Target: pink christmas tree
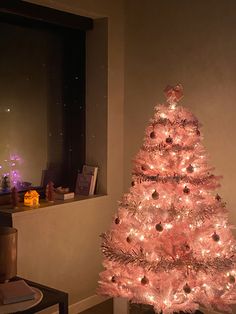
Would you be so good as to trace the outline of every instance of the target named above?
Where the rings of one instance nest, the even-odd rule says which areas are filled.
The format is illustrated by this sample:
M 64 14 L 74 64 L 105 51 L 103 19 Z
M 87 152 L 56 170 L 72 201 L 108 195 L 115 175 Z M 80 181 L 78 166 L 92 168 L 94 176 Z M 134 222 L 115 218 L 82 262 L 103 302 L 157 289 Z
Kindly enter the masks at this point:
M 102 246 L 105 270 L 100 274 L 100 286 L 99 291 L 104 295 L 128 298 L 132 302 L 152 305 L 156 313 L 168 314 L 181 311 L 191 313 L 195 311 L 201 306 L 211 310 L 232 313 L 230 305 L 236 302 L 236 260 L 235 255 L 236 243 L 229 224 L 227 211 L 224 203 L 219 195 L 213 191 L 219 187 L 219 178 L 212 173 L 213 169 L 208 162 L 208 157 L 202 143 L 202 136 L 199 129 L 200 125 L 196 117 L 189 111 L 183 107 L 177 105 L 183 94 L 182 85 L 172 87 L 168 86 L 165 90 L 167 103 L 155 107 L 154 115 L 146 129 L 144 143 L 135 158 L 132 176 L 132 185 L 128 194 L 124 195 L 110 230 L 102 235 Z

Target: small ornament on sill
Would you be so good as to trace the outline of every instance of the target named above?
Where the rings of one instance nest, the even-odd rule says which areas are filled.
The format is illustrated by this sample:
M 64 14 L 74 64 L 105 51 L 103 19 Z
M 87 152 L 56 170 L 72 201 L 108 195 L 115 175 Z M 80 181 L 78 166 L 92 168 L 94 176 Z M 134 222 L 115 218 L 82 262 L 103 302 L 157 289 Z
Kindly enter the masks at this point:
M 158 232 L 162 232 L 163 231 L 163 227 L 161 223 L 161 221 L 158 225 L 157 223 L 155 227 Z
M 8 192 L 10 188 L 10 184 L 9 177 L 5 175 L 4 175 L 2 179 L 1 188 L 2 188 L 2 192 Z
M 54 190 L 55 193 L 54 196 L 56 200 L 62 200 L 64 201 L 72 199 L 75 197 L 75 193 L 74 192 L 70 192 L 69 189 L 70 188 L 65 187 L 67 188 L 63 187 L 60 186 L 55 189 Z
M 189 194 L 190 192 L 190 190 L 186 185 L 183 190 L 183 191 L 185 194 Z
M 31 190 L 27 191 L 24 195 L 24 205 L 27 206 L 34 208 L 38 207 L 39 205 L 39 195 L 36 190 Z
M 152 194 L 152 199 L 154 200 L 158 200 L 159 198 L 159 193 L 155 190 Z
M 55 200 L 54 184 L 52 181 L 49 181 L 46 187 L 46 200 L 49 202 L 54 202 Z
M 186 169 L 188 173 L 193 173 L 194 171 L 194 167 L 190 164 Z
M 183 288 L 183 289 L 186 294 L 190 294 L 191 293 L 191 289 L 189 285 L 186 283 L 184 287 Z
M 220 238 L 220 237 L 215 231 L 213 235 L 212 234 L 212 238 L 215 242 L 219 242 Z
M 18 192 L 16 187 L 13 187 L 11 190 L 11 194 L 12 208 L 15 209 L 19 208 L 19 197 Z
M 141 284 L 143 285 L 147 285 L 149 282 L 148 278 L 145 276 L 141 279 Z
M 170 137 L 166 138 L 166 143 L 168 144 L 172 144 L 173 143 L 173 139 L 169 136 Z
M 153 130 L 150 134 L 150 138 L 153 139 L 157 138 L 156 137 L 156 134 Z

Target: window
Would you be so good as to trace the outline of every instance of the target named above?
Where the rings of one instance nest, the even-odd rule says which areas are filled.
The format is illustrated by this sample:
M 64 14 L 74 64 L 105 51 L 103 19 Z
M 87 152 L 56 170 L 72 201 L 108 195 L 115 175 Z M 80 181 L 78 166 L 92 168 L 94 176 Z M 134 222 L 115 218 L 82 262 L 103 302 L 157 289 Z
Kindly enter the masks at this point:
M 47 184 L 50 180 L 54 182 L 56 186 L 61 185 L 74 188 L 77 173 L 85 161 L 85 78 L 85 55 L 86 29 L 90 29 L 93 22 L 89 19 L 26 3 L 2 1 L 0 11 L 1 20 L 0 27 L 1 40 L 0 45 L 0 84 L 1 88 L 0 103 L 0 130 L 1 134 L 0 151 L 0 173 L 2 180 L 2 193 L 7 192 L 7 187 L 15 185 L 20 190 L 28 189 L 30 185 L 35 186 L 41 186 Z

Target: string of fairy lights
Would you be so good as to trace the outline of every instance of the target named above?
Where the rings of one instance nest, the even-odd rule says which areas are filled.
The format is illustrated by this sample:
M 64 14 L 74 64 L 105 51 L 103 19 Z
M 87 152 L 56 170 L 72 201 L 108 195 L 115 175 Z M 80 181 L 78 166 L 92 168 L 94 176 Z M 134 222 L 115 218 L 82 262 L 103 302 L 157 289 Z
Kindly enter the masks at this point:
M 151 120 L 146 130 L 144 143 L 135 158 L 132 176 L 132 182 L 129 192 L 125 194 L 119 203 L 118 210 L 110 230 L 102 235 L 102 251 L 105 258 L 104 262 L 105 270 L 101 273 L 100 288 L 101 294 L 126 297 L 134 302 L 152 304 L 157 313 L 169 314 L 180 311 L 191 312 L 199 308 L 199 304 L 209 308 L 218 308 L 229 312 L 231 303 L 236 302 L 236 292 L 235 279 L 236 273 L 235 262 L 236 243 L 231 231 L 231 227 L 228 222 L 228 212 L 225 203 L 218 194 L 212 193 L 219 185 L 220 176 L 215 176 L 212 172 L 213 168 L 208 166 L 208 157 L 202 144 L 202 136 L 199 129 L 201 125 L 195 117 L 183 107 L 177 107 L 177 102 L 182 96 L 182 87 L 178 86 L 166 90 L 167 104 L 156 106 L 154 116 Z

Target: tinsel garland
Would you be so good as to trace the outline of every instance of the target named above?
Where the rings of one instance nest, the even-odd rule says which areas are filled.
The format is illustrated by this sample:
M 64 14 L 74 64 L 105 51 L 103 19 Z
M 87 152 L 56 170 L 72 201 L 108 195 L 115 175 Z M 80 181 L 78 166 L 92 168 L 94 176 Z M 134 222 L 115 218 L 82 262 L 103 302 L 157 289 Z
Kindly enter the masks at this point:
M 144 175 L 146 174 L 136 172 L 136 173 L 133 172 L 134 179 L 138 182 L 149 181 L 153 181 L 163 183 L 171 182 L 172 183 L 179 183 L 182 181 L 186 182 L 184 183 L 189 183 L 193 185 L 200 185 L 207 184 L 214 180 L 216 181 L 222 178 L 221 176 L 216 176 L 212 174 L 210 174 L 204 177 L 200 177 L 198 178 L 185 175 L 182 175 L 176 174 L 172 176 L 159 176 L 161 175 L 152 176 Z
M 178 126 L 185 127 L 190 125 L 195 127 L 198 128 L 200 127 L 198 120 L 189 120 L 185 119 L 177 120 L 172 121 L 167 118 L 160 118 L 157 120 L 152 119 L 151 122 L 154 128 L 155 125 L 171 126 L 172 127 Z
M 149 261 L 145 258 L 144 253 L 140 252 L 132 251 L 132 253 L 128 252 L 118 249 L 111 243 L 111 239 L 108 238 L 107 234 L 102 234 L 101 236 L 103 240 L 102 247 L 102 251 L 104 255 L 108 260 L 120 263 L 122 265 L 132 264 L 132 265 L 141 267 L 146 270 L 158 273 L 161 271 L 170 271 L 179 268 L 186 268 L 186 270 L 198 272 L 199 271 L 204 271 L 213 274 L 220 271 L 226 271 L 232 267 L 233 267 L 236 260 L 234 256 L 226 257 L 227 256 L 221 257 L 198 259 L 192 255 L 188 255 L 180 259 L 170 260 L 166 259 L 162 257 L 159 261 Z
M 146 151 L 152 153 L 150 152 L 155 152 L 160 151 L 160 152 L 164 151 L 168 152 L 169 151 L 179 152 L 180 151 L 190 151 L 194 150 L 194 146 L 192 144 L 191 146 L 185 145 L 185 146 L 178 144 L 172 144 L 171 146 L 166 144 L 163 142 L 161 142 L 161 143 L 157 145 L 153 145 L 153 146 L 143 144 L 141 148 L 141 150 Z
M 173 204 L 168 208 L 165 209 L 161 208 L 156 208 L 156 206 L 148 206 L 150 207 L 145 206 L 145 211 L 150 212 L 153 210 L 164 210 L 168 213 L 169 219 L 166 220 L 166 224 L 167 223 L 171 222 L 177 218 L 175 217 L 182 217 L 182 219 L 191 217 L 192 221 L 192 225 L 196 225 L 197 226 L 199 222 L 204 223 L 206 219 L 208 219 L 213 215 L 217 213 L 220 208 L 221 211 L 224 207 L 226 213 L 227 213 L 226 204 L 225 202 L 217 202 L 217 203 L 210 205 L 204 205 L 204 208 L 200 207 L 199 206 L 199 211 L 196 206 L 193 210 L 188 207 L 184 207 L 178 208 L 173 205 Z M 135 215 L 139 212 L 143 213 L 142 212 L 144 211 L 140 209 L 141 202 L 137 203 L 136 201 L 130 202 L 124 197 L 122 202 L 119 202 L 119 207 L 122 209 L 126 209 L 133 213 L 131 215 Z

